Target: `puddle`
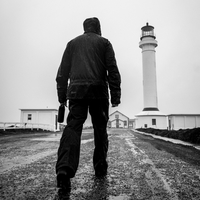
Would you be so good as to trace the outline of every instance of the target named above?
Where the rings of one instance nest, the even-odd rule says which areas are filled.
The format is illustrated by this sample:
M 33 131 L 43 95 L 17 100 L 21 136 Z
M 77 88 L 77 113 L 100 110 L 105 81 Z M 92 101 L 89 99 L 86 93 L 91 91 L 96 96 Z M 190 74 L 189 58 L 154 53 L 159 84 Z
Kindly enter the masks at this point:
M 30 139 L 33 141 L 60 141 L 61 136 L 59 135 L 55 136 L 57 135 L 53 136 L 51 136 L 42 138 L 38 138 Z M 85 144 L 89 142 L 91 142 L 95 139 L 88 139 L 86 140 L 81 140 L 81 144 Z
M 41 137 L 30 139 L 33 141 L 60 141 L 61 135 L 59 134 L 57 135 L 45 137 Z
M 82 140 L 81 143 L 82 144 L 86 144 L 86 143 L 94 141 L 94 139 L 90 139 L 86 140 Z
M 107 200 L 128 200 L 129 198 L 127 195 L 123 194 L 124 195 L 114 196 L 109 196 L 109 199 Z

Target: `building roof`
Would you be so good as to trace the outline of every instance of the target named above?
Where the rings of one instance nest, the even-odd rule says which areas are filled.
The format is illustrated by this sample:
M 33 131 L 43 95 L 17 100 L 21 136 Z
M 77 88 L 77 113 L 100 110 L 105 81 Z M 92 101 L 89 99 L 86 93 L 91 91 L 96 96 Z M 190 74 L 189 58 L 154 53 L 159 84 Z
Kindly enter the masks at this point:
M 58 111 L 58 109 L 53 109 L 47 108 L 45 109 L 20 109 L 18 110 L 25 111 Z
M 171 115 L 167 115 L 170 116 L 200 116 L 200 114 L 169 114 Z
M 118 111 L 116 111 L 112 113 L 108 116 L 114 115 L 112 114 L 118 113 L 129 119 L 127 116 Z

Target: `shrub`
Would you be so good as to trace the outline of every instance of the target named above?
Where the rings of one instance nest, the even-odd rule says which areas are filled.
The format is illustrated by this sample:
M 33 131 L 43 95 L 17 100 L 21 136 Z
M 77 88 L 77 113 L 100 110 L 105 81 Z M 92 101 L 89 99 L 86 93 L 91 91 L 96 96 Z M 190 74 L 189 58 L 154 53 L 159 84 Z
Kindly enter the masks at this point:
M 187 142 L 190 142 L 196 144 L 200 144 L 200 128 L 188 129 L 180 129 L 176 131 L 177 130 L 164 130 L 149 128 L 138 128 L 140 129 L 136 129 L 139 131 L 152 134 L 161 136 L 170 138 L 177 139 Z

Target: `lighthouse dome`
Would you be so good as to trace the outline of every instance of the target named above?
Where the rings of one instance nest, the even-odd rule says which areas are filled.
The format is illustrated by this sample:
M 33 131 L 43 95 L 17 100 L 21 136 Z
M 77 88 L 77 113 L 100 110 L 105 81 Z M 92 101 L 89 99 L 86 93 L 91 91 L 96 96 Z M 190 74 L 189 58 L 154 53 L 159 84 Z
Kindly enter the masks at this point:
M 144 25 L 141 29 L 142 33 L 141 34 L 141 39 L 140 37 L 141 41 L 144 37 L 153 37 L 155 39 L 156 38 L 154 32 L 154 27 L 149 25 L 147 22 L 145 27 Z

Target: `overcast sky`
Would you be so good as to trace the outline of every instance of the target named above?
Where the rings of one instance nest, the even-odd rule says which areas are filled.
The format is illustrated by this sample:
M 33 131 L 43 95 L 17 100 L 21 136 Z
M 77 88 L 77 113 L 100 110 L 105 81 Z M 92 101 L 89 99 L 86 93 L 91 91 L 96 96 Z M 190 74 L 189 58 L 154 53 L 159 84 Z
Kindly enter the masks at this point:
M 0 122 L 16 122 L 20 121 L 20 108 L 58 108 L 55 77 L 65 48 L 68 41 L 83 33 L 83 21 L 89 17 L 98 17 L 101 23 L 102 32 L 102 36 L 108 38 L 112 44 L 114 48 L 118 65 L 122 79 L 122 94 L 121 105 L 116 109 L 110 109 L 110 113 L 118 110 L 130 118 L 134 118 L 135 114 L 141 112 L 143 108 L 142 65 L 142 56 L 139 44 L 141 33 L 141 27 L 146 25 L 146 21 L 155 28 L 156 38 L 158 45 L 156 49 L 157 85 L 158 93 L 158 107 L 161 112 L 168 114 L 177 114 L 181 113 L 188 114 L 200 114 L 200 28 L 199 24 L 200 16 L 200 0 L 195 0 L 93 0 L 0 0 L 0 72 Z

